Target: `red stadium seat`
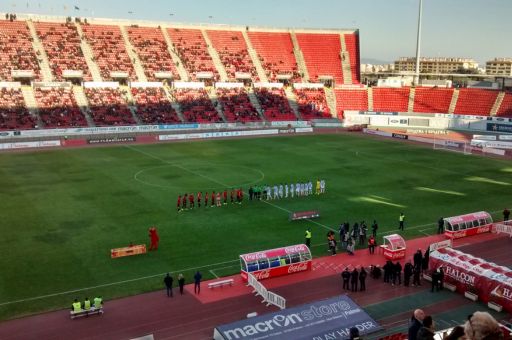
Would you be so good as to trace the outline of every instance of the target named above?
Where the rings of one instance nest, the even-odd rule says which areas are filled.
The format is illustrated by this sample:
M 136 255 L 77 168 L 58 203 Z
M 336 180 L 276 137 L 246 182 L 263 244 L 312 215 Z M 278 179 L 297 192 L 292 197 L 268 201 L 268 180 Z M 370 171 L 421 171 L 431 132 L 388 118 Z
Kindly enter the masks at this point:
M 414 103 L 414 107 L 413 111 L 420 113 L 448 113 L 450 104 L 453 96 L 453 88 L 435 88 L 415 87 Z
M 220 88 L 216 90 L 218 98 L 222 106 L 224 115 L 228 122 L 238 122 L 261 121 L 259 114 L 251 103 L 249 98 L 244 88 Z
M 263 111 L 263 114 L 266 119 L 270 121 L 295 121 L 297 118 L 291 109 L 283 89 L 273 88 L 256 88 L 254 91 L 257 98 Z
M 505 93 L 503 100 L 497 113 L 497 116 L 501 116 L 512 117 L 512 93 Z
M 295 94 L 298 106 L 298 110 L 303 120 L 319 119 L 328 118 L 332 118 L 325 96 L 324 88 L 320 89 L 294 89 Z
M 373 111 L 403 112 L 407 112 L 408 108 L 409 94 L 410 88 L 389 88 L 373 87 Z
M 35 93 L 36 100 L 39 108 L 39 114 L 43 122 L 45 128 L 78 127 L 88 126 L 87 121 L 77 105 L 72 89 L 54 88 L 50 88 L 46 89 L 36 88 Z
M 173 94 L 179 104 L 184 117 L 187 122 L 210 123 L 222 122 L 221 118 L 218 114 L 206 92 L 204 89 L 176 89 Z
M 132 88 L 131 90 L 137 109 L 137 113 L 143 124 L 166 124 L 179 123 L 180 120 L 176 112 L 167 98 L 162 88 Z
M 338 118 L 343 119 L 343 112 L 346 110 L 351 110 L 364 111 L 368 110 L 368 93 L 367 89 L 353 89 L 347 90 L 335 89 L 336 101 L 336 107 Z
M 119 89 L 103 88 L 86 88 L 85 93 L 89 102 L 91 116 L 96 126 L 128 125 L 133 125 L 136 123 L 128 106 Z
M 20 89 L 8 88 L 0 88 L 0 130 L 27 129 L 32 129 L 36 127 L 36 118 L 28 113 L 29 112 L 25 106 L 23 95 Z
M 464 114 L 477 115 L 488 116 L 496 100 L 497 96 L 499 92 L 494 90 L 472 89 L 460 89 L 458 98 L 456 106 L 454 112 L 456 114 Z

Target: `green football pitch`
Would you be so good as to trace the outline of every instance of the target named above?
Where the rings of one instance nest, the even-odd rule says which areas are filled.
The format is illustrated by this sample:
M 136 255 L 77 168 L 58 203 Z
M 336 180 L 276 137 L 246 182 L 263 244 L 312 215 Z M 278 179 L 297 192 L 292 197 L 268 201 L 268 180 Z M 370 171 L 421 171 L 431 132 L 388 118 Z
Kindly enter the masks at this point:
M 379 236 L 396 231 L 399 212 L 406 214 L 405 238 L 435 233 L 439 217 L 487 210 L 499 219 L 501 210 L 510 203 L 512 162 L 431 149 L 425 146 L 412 145 L 401 141 L 376 139 L 359 135 L 333 134 L 249 139 L 238 139 L 150 145 L 137 145 L 0 154 L 0 194 L 2 210 L 0 229 L 0 320 L 42 311 L 68 307 L 75 297 L 102 295 L 106 300 L 162 288 L 163 272 L 183 273 L 189 283 L 198 268 L 206 279 L 239 272 L 238 254 L 304 242 L 304 229 L 312 227 L 314 256 L 326 255 L 325 236 L 328 229 L 337 229 L 340 222 L 379 221 Z M 274 184 L 313 180 L 325 178 L 327 191 L 324 195 L 265 202 L 249 202 L 246 195 L 243 204 L 190 210 L 178 213 L 176 209 L 177 196 L 186 192 L 217 191 L 236 186 L 246 189 L 253 184 Z M 143 255 L 110 259 L 110 249 L 131 244 L 148 243 L 148 226 L 157 225 L 160 236 L 159 250 Z M 311 221 L 288 221 L 289 212 L 319 209 L 321 217 Z

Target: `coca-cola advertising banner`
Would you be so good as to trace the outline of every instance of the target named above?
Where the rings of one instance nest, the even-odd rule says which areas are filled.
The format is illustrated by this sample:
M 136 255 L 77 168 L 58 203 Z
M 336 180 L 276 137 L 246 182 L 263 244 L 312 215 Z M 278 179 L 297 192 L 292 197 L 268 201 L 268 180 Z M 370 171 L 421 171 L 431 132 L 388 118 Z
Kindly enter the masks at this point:
M 273 258 L 281 256 L 294 254 L 299 253 L 309 253 L 309 250 L 307 246 L 303 244 L 298 244 L 300 245 L 295 245 L 279 248 L 246 254 L 241 255 L 239 256 L 247 262 L 259 261 L 257 260 L 264 259 Z
M 500 305 L 509 312 L 512 312 L 512 270 L 508 268 L 484 260 L 451 248 L 441 248 L 431 253 L 429 260 L 429 268 L 435 269 L 442 266 L 445 272 L 444 281 L 456 286 L 458 291 L 462 293 L 468 291 L 478 295 L 479 299 L 485 302 L 492 301 Z
M 304 271 L 311 269 L 311 260 L 303 262 L 295 263 L 278 267 L 271 268 L 250 272 L 258 280 L 268 279 L 268 278 L 281 276 Z M 241 275 L 244 280 L 247 281 L 247 273 L 242 270 Z

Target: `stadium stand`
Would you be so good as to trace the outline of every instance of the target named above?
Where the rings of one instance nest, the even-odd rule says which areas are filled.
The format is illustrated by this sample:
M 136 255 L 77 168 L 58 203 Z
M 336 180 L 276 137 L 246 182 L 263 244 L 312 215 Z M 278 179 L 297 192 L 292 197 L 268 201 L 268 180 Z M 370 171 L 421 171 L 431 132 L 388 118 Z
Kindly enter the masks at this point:
M 351 70 L 352 82 L 354 84 L 360 83 L 360 68 L 359 39 L 359 35 L 355 33 L 351 34 L 344 34 L 346 48 L 349 53 Z
M 273 88 L 255 88 L 254 91 L 263 111 L 263 114 L 266 119 L 272 121 L 293 121 L 297 119 L 290 106 L 285 93 L 283 89 Z
M 95 25 L 83 24 L 82 28 L 87 41 L 92 48 L 95 60 L 99 67 L 103 80 L 112 80 L 110 72 L 115 71 L 127 72 L 130 80 L 136 80 L 135 74 L 132 62 L 129 57 L 119 27 L 110 25 Z
M 36 119 L 29 112 L 25 106 L 23 95 L 20 89 L 10 88 L 0 88 L 0 130 L 27 129 L 32 129 L 36 127 Z
M 454 113 L 457 114 L 468 114 L 488 116 L 496 100 L 499 91 L 492 90 L 472 89 L 460 89 L 458 98 Z
M 254 48 L 257 52 L 262 65 L 268 77 L 269 81 L 276 81 L 279 74 L 285 74 L 293 76 L 289 81 L 296 82 L 301 80 L 293 49 L 293 45 L 290 34 L 286 32 L 257 32 L 249 31 L 248 35 Z
M 180 120 L 176 112 L 167 98 L 162 88 L 132 88 L 131 91 L 135 103 L 137 108 L 137 113 L 143 124 L 166 124 L 179 123 Z
M 209 123 L 222 122 L 221 118 L 214 107 L 205 89 L 175 89 L 174 94 L 177 101 L 180 106 L 185 120 L 188 122 Z
M 240 122 L 261 121 L 259 114 L 251 103 L 249 98 L 244 88 L 218 88 L 216 91 L 219 100 L 222 106 L 224 115 L 228 122 Z
M 512 93 L 505 93 L 503 100 L 499 109 L 497 112 L 497 116 L 505 116 L 512 117 Z
M 35 88 L 35 96 L 39 109 L 39 116 L 40 116 L 45 128 L 77 127 L 86 126 L 88 125 L 85 117 L 80 110 L 77 104 L 71 88 L 66 89 L 62 88 Z
M 242 34 L 240 31 L 207 30 L 207 33 L 222 62 L 225 67 L 230 80 L 235 80 L 235 72 L 250 73 L 252 80 L 258 80 L 257 72 L 249 55 L 246 43 Z
M 374 87 L 373 90 L 373 111 L 407 112 L 408 108 L 409 94 L 409 88 L 388 88 Z
M 50 66 L 54 75 L 57 80 L 64 80 L 63 71 L 68 70 L 74 70 L 83 71 L 83 76 L 84 80 L 90 80 L 92 79 L 80 45 L 80 39 L 76 27 L 71 23 L 59 23 L 37 22 L 35 25 L 37 34 L 41 41 L 49 60 Z
M 336 103 L 336 107 L 338 118 L 343 119 L 343 112 L 346 110 L 354 110 L 361 111 L 368 110 L 368 91 L 365 89 L 350 89 L 346 90 L 342 89 L 335 89 Z
M 85 93 L 88 99 L 92 118 L 96 126 L 128 125 L 134 125 L 135 121 L 129 108 L 119 89 L 101 88 L 86 88 Z
M 343 78 L 340 53 L 341 51 L 341 43 L 339 34 L 324 34 L 302 33 L 296 33 L 296 36 L 303 54 L 310 78 L 310 81 L 319 81 L 318 76 L 332 76 L 336 84 L 343 84 Z
M 325 93 L 323 89 L 293 89 L 297 100 L 298 110 L 302 118 L 302 119 L 306 120 L 328 118 L 332 118 L 325 96 Z
M 172 73 L 174 79 L 180 79 L 179 75 L 175 65 L 168 51 L 166 42 L 161 29 L 152 27 L 135 27 L 131 26 L 126 28 L 130 41 L 135 49 L 144 68 L 145 73 L 149 81 L 156 81 L 155 72 L 168 72 Z
M 12 21 L 0 20 L 0 79 L 3 80 L 12 81 L 11 70 L 32 70 L 36 80 L 41 80 L 40 69 L 36 55 L 32 45 L 30 32 L 25 22 L 21 21 Z
M 167 31 L 173 42 L 174 48 L 181 60 L 191 79 L 197 81 L 196 72 L 212 72 L 215 80 L 219 80 L 219 74 L 208 51 L 208 47 L 200 30 L 196 29 L 169 28 Z
M 449 88 L 434 88 L 416 87 L 415 90 L 414 103 L 414 107 L 413 111 L 421 113 L 447 113 L 453 96 L 453 89 Z

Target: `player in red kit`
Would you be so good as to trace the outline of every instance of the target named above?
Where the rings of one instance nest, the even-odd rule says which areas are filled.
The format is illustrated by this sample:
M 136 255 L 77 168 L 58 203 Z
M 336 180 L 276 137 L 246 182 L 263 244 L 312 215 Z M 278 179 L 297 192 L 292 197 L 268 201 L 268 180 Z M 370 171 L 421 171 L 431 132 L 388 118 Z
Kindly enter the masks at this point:
M 233 188 L 230 193 L 230 197 L 232 205 L 234 203 L 235 191 Z
M 219 207 L 221 206 L 221 194 L 219 191 L 216 195 L 216 206 Z
M 197 203 L 199 209 L 201 207 L 202 193 L 203 192 L 198 192 L 197 195 Z
M 212 191 L 211 198 L 211 206 L 213 207 L 215 203 L 215 199 L 216 195 L 215 196 L 215 191 Z
M 236 190 L 237 202 L 239 204 L 241 204 L 242 200 L 242 189 L 238 189 Z
M 206 192 L 204 198 L 204 204 L 207 209 L 208 205 L 209 194 L 210 193 Z
M 223 204 L 226 205 L 227 203 L 227 189 L 225 189 L 223 193 L 223 202 L 224 200 Z
M 187 194 L 184 194 L 183 198 L 182 199 L 182 209 L 185 210 L 186 210 L 187 198 Z
M 192 209 L 194 208 L 194 195 L 192 192 L 189 196 L 189 208 Z
M 159 237 L 156 229 L 154 226 L 149 228 L 150 245 L 149 250 L 156 250 L 158 249 Z
M 177 201 L 177 210 L 178 212 L 181 211 L 181 195 L 179 195 Z

